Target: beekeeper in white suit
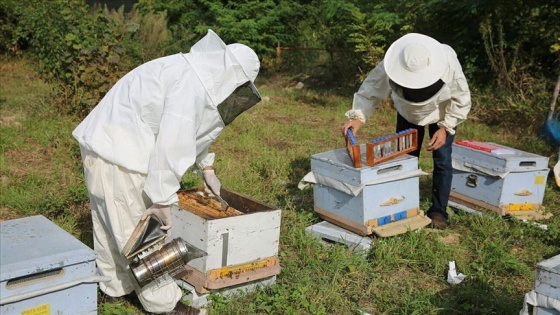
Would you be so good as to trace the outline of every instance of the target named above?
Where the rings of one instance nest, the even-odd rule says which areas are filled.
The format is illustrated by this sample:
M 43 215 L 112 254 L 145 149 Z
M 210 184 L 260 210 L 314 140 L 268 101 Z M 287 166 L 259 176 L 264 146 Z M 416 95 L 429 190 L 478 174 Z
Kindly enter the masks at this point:
M 372 70 L 354 95 L 352 109 L 346 113 L 348 120 L 343 126 L 344 135 L 350 127 L 356 132 L 374 112 L 381 102 L 391 96 L 397 115 L 396 132 L 412 128 L 418 130 L 418 149 L 409 154 L 419 157 L 426 126 L 430 137 L 427 150 L 432 152 L 434 164 L 432 187 L 432 204 L 426 214 L 431 218 L 433 227 L 443 229 L 447 227 L 448 215 L 446 211 L 451 188 L 452 174 L 452 146 L 457 126 L 466 120 L 471 107 L 471 99 L 469 87 L 456 53 L 451 47 L 423 34 L 411 33 L 403 36 L 391 44 L 381 62 Z
M 127 262 L 121 251 L 140 219 L 149 215 L 156 215 L 163 223 L 162 229 L 169 229 L 172 225 L 170 206 L 178 201 L 177 191 L 180 187 L 180 181 L 186 170 L 195 165 L 201 170 L 208 188 L 215 194 L 220 194 L 220 182 L 212 169 L 214 154 L 208 152 L 209 147 L 225 126 L 241 113 L 261 100 L 254 83 L 260 67 L 259 59 L 252 49 L 242 44 L 226 44 L 210 29 L 207 35 L 193 46 L 188 54 L 181 53 L 153 60 L 134 69 L 118 81 L 100 102 L 72 133 L 80 145 L 87 187 L 90 195 L 93 224 L 94 248 L 98 256 L 96 261 L 100 274 L 113 277 L 111 281 L 100 283 L 100 289 L 109 297 L 120 297 L 135 291 L 145 310 L 152 313 L 191 314 L 179 300 L 183 294 L 174 281 L 156 290 L 138 287 L 127 267 Z M 235 98 L 241 90 L 246 93 L 244 97 Z

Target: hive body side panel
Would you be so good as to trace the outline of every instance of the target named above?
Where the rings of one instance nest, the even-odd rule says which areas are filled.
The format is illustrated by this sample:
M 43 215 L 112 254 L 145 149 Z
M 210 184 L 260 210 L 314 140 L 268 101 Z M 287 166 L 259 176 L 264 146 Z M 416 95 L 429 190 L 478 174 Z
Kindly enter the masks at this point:
M 383 183 L 376 185 L 366 186 L 358 196 L 349 195 L 327 186 L 319 185 L 314 185 L 314 198 L 315 206 L 321 209 L 359 224 L 366 224 L 370 219 L 379 218 L 412 209 L 419 208 L 419 177 L 414 177 L 401 180 Z
M 192 213 L 192 212 L 172 207 L 171 211 L 173 219 L 173 225 L 171 229 L 171 236 L 167 240 L 172 240 L 178 237 L 180 237 L 192 245 L 204 251 L 208 252 L 208 245 L 209 241 L 208 226 L 209 221 Z M 195 259 L 189 262 L 190 265 L 199 269 L 204 269 L 207 257 L 203 257 L 201 258 Z
M 525 203 L 536 204 L 542 204 L 544 196 L 548 171 L 532 171 L 530 172 L 517 172 L 508 174 L 504 181 L 504 186 L 500 200 L 500 204 L 521 204 Z
M 216 223 L 215 229 L 210 230 L 210 233 L 215 235 L 216 244 L 214 253 L 216 253 L 215 259 L 208 259 L 206 269 L 208 270 L 240 264 L 277 255 L 278 253 L 280 226 L 280 209 L 275 211 L 259 212 L 223 219 Z
M 58 291 L 28 299 L 23 300 L 13 303 L 0 306 L 0 314 L 21 314 L 25 311 L 31 314 L 46 314 L 69 315 L 97 315 L 97 283 L 87 283 L 71 287 L 67 289 Z M 47 308 L 51 312 L 45 313 Z
M 189 265 L 196 269 L 204 272 L 209 270 L 251 261 L 277 255 L 279 239 L 281 215 L 281 210 L 276 210 L 256 212 L 216 219 L 207 220 L 189 211 L 181 210 L 173 211 L 174 221 L 172 230 L 173 238 L 180 237 L 189 243 L 206 252 L 208 256 L 190 261 Z
M 500 178 L 500 177 L 468 172 L 457 170 L 453 170 L 453 176 L 451 190 L 456 192 L 485 202 L 492 205 L 499 206 L 504 183 L 504 179 Z

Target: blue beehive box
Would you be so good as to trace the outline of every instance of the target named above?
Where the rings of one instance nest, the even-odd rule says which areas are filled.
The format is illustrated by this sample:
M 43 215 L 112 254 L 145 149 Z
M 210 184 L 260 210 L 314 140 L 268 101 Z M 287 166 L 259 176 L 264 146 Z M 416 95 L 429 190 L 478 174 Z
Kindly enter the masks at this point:
M 558 300 L 560 300 L 560 254 L 540 262 L 537 265 L 536 271 L 535 286 L 535 292 L 542 295 Z
M 543 209 L 542 205 L 548 173 L 548 158 L 494 143 L 471 141 L 454 142 L 452 156 L 454 168 L 450 200 L 467 206 L 492 210 L 502 215 L 510 214 L 515 215 L 522 212 L 536 212 Z
M 97 314 L 97 289 L 95 260 L 96 256 L 93 250 L 41 215 L 0 222 L 0 314 L 31 314 L 36 315 L 59 314 L 75 315 L 80 314 Z
M 560 315 L 560 311 L 554 310 L 556 309 L 552 309 L 536 306 L 533 310 L 533 315 Z
M 419 176 L 425 174 L 418 167 L 418 159 L 410 155 L 403 155 L 387 162 L 370 167 L 363 163 L 361 168 L 355 168 L 345 148 L 316 154 L 311 156 L 311 170 L 317 180 L 314 186 L 314 209 L 323 219 L 360 235 L 379 234 L 380 228 L 401 221 L 408 220 L 414 217 L 422 216 L 422 221 L 417 227 L 428 225 L 430 221 L 419 208 Z M 366 152 L 364 144 L 359 152 Z

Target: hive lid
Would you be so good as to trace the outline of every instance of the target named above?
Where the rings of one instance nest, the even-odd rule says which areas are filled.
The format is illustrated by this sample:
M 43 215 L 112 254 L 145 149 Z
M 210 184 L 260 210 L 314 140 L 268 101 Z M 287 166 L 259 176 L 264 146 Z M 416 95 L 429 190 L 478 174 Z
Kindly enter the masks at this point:
M 316 174 L 335 179 L 348 184 L 356 186 L 366 183 L 385 178 L 393 177 L 400 174 L 418 170 L 418 158 L 414 156 L 406 154 L 373 166 L 368 166 L 364 163 L 361 168 L 355 168 L 348 155 L 346 147 L 315 154 L 311 156 L 311 171 Z M 365 145 L 362 145 L 360 151 L 366 153 Z
M 483 142 L 471 140 L 466 140 L 453 143 L 452 150 L 452 157 L 456 163 L 465 163 L 482 167 L 482 169 L 487 169 L 489 174 L 495 172 L 499 173 L 520 172 L 524 172 L 548 169 L 548 158 L 506 146 L 490 142 Z
M 0 222 L 0 281 L 4 281 L 34 274 L 84 262 L 94 261 L 96 256 L 93 250 L 42 215 L 38 215 Z
M 537 271 L 541 270 L 545 270 L 554 274 L 560 275 L 560 255 L 557 255 L 537 263 Z M 557 284 L 560 285 L 560 283 Z

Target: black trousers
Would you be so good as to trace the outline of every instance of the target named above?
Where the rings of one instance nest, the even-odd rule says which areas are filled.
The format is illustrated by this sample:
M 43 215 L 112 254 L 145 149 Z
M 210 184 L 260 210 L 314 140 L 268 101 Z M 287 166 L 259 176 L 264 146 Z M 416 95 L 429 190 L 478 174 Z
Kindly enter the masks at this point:
M 441 213 L 447 220 L 448 216 L 446 210 L 448 203 L 453 173 L 451 156 L 452 150 L 452 144 L 454 140 L 454 135 L 448 134 L 444 145 L 440 148 L 432 152 L 433 163 L 432 196 L 431 200 L 432 204 L 426 214 L 431 218 L 434 213 Z M 416 125 L 409 122 L 399 114 L 397 114 L 396 132 L 411 128 L 418 130 L 418 149 L 408 154 L 419 157 L 425 132 L 425 126 Z M 433 137 L 434 133 L 440 129 L 435 123 L 427 126 L 430 138 Z

